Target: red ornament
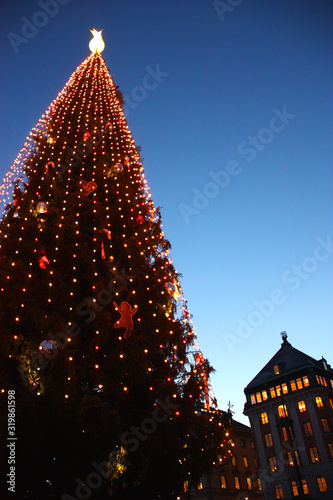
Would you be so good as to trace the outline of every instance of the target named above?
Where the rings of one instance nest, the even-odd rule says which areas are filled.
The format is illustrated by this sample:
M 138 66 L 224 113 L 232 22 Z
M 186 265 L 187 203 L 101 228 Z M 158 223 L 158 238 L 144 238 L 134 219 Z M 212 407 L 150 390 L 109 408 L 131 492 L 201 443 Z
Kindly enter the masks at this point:
M 112 302 L 117 312 L 119 312 L 121 316 L 119 320 L 115 322 L 113 326 L 116 328 L 125 328 L 124 338 L 127 339 L 132 334 L 133 330 L 133 321 L 132 316 L 138 311 L 138 306 L 131 307 L 131 305 L 127 302 L 123 301 L 119 307 L 116 302 Z
M 196 357 L 195 360 L 196 365 L 200 366 L 205 362 L 205 358 L 203 356 L 201 352 L 199 352 Z
M 86 196 L 90 194 L 92 192 L 97 188 L 97 184 L 93 181 L 87 182 L 83 180 L 82 179 L 81 184 L 83 189 L 83 193 L 85 197 Z
M 87 140 L 90 138 L 90 133 L 89 132 L 85 132 L 83 135 L 83 137 L 86 141 Z
M 144 221 L 144 219 L 142 215 L 138 215 L 137 219 L 136 217 L 137 223 L 138 221 L 141 225 Z
M 45 268 L 49 265 L 49 261 L 46 255 L 46 252 L 41 250 L 39 260 L 39 266 L 43 269 L 47 269 Z

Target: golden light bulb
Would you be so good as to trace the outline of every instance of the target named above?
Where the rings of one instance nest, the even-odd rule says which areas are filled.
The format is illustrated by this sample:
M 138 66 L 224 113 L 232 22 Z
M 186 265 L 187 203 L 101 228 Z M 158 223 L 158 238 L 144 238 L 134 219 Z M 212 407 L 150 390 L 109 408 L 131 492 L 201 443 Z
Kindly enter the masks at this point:
M 102 30 L 98 32 L 94 29 L 90 30 L 93 36 L 93 37 L 89 43 L 89 48 L 94 54 L 95 52 L 100 53 L 104 50 L 105 46 L 105 44 L 102 37 Z

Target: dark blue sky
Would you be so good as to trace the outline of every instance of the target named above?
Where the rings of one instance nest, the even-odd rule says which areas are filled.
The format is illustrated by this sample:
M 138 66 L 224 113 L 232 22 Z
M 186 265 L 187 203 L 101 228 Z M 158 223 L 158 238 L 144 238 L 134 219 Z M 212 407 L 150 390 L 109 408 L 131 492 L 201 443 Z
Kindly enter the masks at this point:
M 293 346 L 317 358 L 323 356 L 333 364 L 332 333 L 332 269 L 333 265 L 332 196 L 332 30 L 333 5 L 326 0 L 270 0 L 265 2 L 231 1 L 227 11 L 215 6 L 214 2 L 201 0 L 135 1 L 67 0 L 44 2 L 17 0 L 2 4 L 0 49 L 2 54 L 1 91 L 0 176 L 5 176 L 29 132 L 81 62 L 89 55 L 90 28 L 103 29 L 106 46 L 103 55 L 115 81 L 127 98 L 127 119 L 137 145 L 141 145 L 145 171 L 155 205 L 161 206 L 165 235 L 171 242 L 173 259 L 177 270 L 183 274 L 182 284 L 203 353 L 217 370 L 212 382 L 220 406 L 225 408 L 229 398 L 234 405 L 237 419 L 247 422 L 242 412 L 244 402 L 243 389 L 280 347 L 280 332 L 285 329 Z M 26 27 L 26 20 L 40 27 Z

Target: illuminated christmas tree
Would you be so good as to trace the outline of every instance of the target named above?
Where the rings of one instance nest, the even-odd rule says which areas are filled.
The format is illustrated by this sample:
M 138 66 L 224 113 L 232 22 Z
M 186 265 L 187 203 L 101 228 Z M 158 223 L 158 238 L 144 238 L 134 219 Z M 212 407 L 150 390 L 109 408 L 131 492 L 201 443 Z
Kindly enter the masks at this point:
M 186 484 L 194 486 L 204 471 L 220 456 L 226 463 L 230 458 L 230 452 L 218 414 L 210 408 L 209 377 L 212 368 L 201 354 L 177 273 L 170 256 L 170 244 L 163 234 L 159 209 L 154 206 L 144 174 L 139 150 L 134 143 L 122 110 L 123 100 L 109 73 L 101 54 L 104 44 L 100 33 L 94 32 L 90 55 L 78 68 L 31 132 L 0 189 L 2 200 L 6 205 L 0 225 L 1 395 L 2 409 L 6 406 L 8 391 L 15 391 L 17 448 L 16 479 L 20 498 L 146 498 L 176 498 Z

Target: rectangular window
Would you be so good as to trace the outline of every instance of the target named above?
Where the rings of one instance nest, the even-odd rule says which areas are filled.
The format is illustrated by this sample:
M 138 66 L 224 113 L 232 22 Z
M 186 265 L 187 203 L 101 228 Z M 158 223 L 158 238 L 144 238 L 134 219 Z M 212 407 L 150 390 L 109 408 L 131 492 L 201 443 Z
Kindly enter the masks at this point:
M 278 365 L 274 365 L 274 374 L 277 375 L 280 373 L 279 366 Z
M 299 453 L 296 449 L 295 451 L 295 457 L 297 464 L 298 465 L 300 466 L 301 465 Z
M 221 478 L 221 485 L 222 489 L 226 489 L 226 480 L 225 476 L 222 475 Z
M 331 458 L 333 458 L 333 444 L 331 443 L 329 444 L 328 445 L 329 449 Z
M 291 486 L 293 494 L 294 497 L 299 496 L 298 487 L 297 489 L 296 481 L 291 481 Z
M 320 476 L 316 478 L 317 480 L 318 487 L 320 492 L 327 492 L 327 486 L 326 481 L 324 476 Z
M 262 401 L 261 394 L 262 393 L 258 392 L 257 391 L 256 396 L 257 403 L 261 403 Z
M 275 388 L 273 386 L 271 389 L 270 387 L 270 392 L 271 398 L 275 398 L 276 396 Z
M 287 459 L 288 465 L 293 466 L 294 466 L 294 460 L 291 452 L 287 452 Z
M 318 447 L 311 447 L 313 448 L 309 448 L 309 452 L 310 458 L 312 463 L 318 462 L 320 461 L 319 454 L 317 448 Z
M 281 396 L 281 386 L 279 385 L 277 386 L 276 387 L 276 393 L 278 397 Z
M 282 486 L 281 484 L 275 484 L 274 486 L 275 494 L 275 498 L 278 499 L 283 499 L 284 497 L 283 493 Z
M 288 387 L 286 383 L 283 383 L 282 386 L 282 390 L 283 394 L 289 393 L 288 392 Z
M 300 413 L 302 412 L 306 412 L 307 410 L 306 405 L 304 401 L 299 401 L 298 404 L 298 408 Z
M 262 487 L 260 478 L 257 478 L 258 488 L 259 491 L 262 491 Z
M 246 445 L 245 440 L 241 440 L 241 446 L 242 448 L 246 447 Z
M 273 446 L 273 443 L 272 434 L 270 433 L 264 435 L 266 446 L 268 448 Z
M 322 421 L 322 425 L 323 425 L 324 432 L 330 432 L 330 427 L 327 419 L 325 418 L 324 418 L 320 421 Z
M 278 470 L 278 465 L 276 457 L 271 457 L 267 460 L 269 461 L 269 466 L 271 471 L 273 472 Z
M 268 395 L 266 390 L 263 390 L 262 393 L 262 397 L 263 401 L 266 401 L 268 399 Z
M 278 408 L 278 414 L 280 418 L 284 418 L 288 417 L 288 413 L 286 405 L 279 405 Z
M 310 422 L 307 422 L 303 424 L 303 426 L 305 437 L 309 437 L 314 435 L 313 434 L 312 427 Z
M 303 376 L 302 379 L 304 387 L 308 387 L 309 385 L 309 381 L 307 376 Z
M 258 468 L 258 461 L 255 457 L 254 459 L 254 465 L 257 470 Z M 331 446 L 332 446 L 332 450 L 331 455 L 333 452 L 333 445 L 328 445 Z
M 235 481 L 235 487 L 236 489 L 240 489 L 240 484 L 239 479 L 236 475 L 234 479 Z
M 315 398 L 317 406 L 318 407 L 324 407 L 324 405 L 321 397 L 319 396 Z
M 185 493 L 189 491 L 189 483 L 188 481 L 184 481 L 184 486 L 183 484 L 184 488 L 184 491 Z
M 250 395 L 251 402 L 252 406 L 254 404 L 256 404 L 256 402 L 255 395 L 253 394 Z
M 287 429 L 286 427 L 282 427 L 283 442 L 284 441 L 288 441 L 288 434 Z
M 309 494 L 309 492 L 307 484 L 305 479 L 302 479 L 302 485 L 303 491 L 305 495 Z
M 235 468 L 237 465 L 236 456 L 234 455 L 232 458 L 232 464 Z
M 255 449 L 255 445 L 254 441 L 251 441 L 251 446 L 254 450 Z
M 244 467 L 247 468 L 249 467 L 248 460 L 248 459 L 245 455 L 243 458 Z
M 329 399 L 331 408 L 333 409 L 333 399 L 331 398 Z
M 251 478 L 250 477 L 246 477 L 246 478 L 247 487 L 250 491 L 252 488 Z
M 301 389 L 303 388 L 302 379 L 300 378 L 298 378 L 296 379 L 297 389 Z
M 261 418 L 262 424 L 267 424 L 269 421 L 268 416 L 266 412 L 262 412 L 264 413 L 261 413 Z
M 201 477 L 199 480 L 198 486 L 197 484 L 197 489 L 199 490 L 203 490 L 203 486 L 202 479 Z

